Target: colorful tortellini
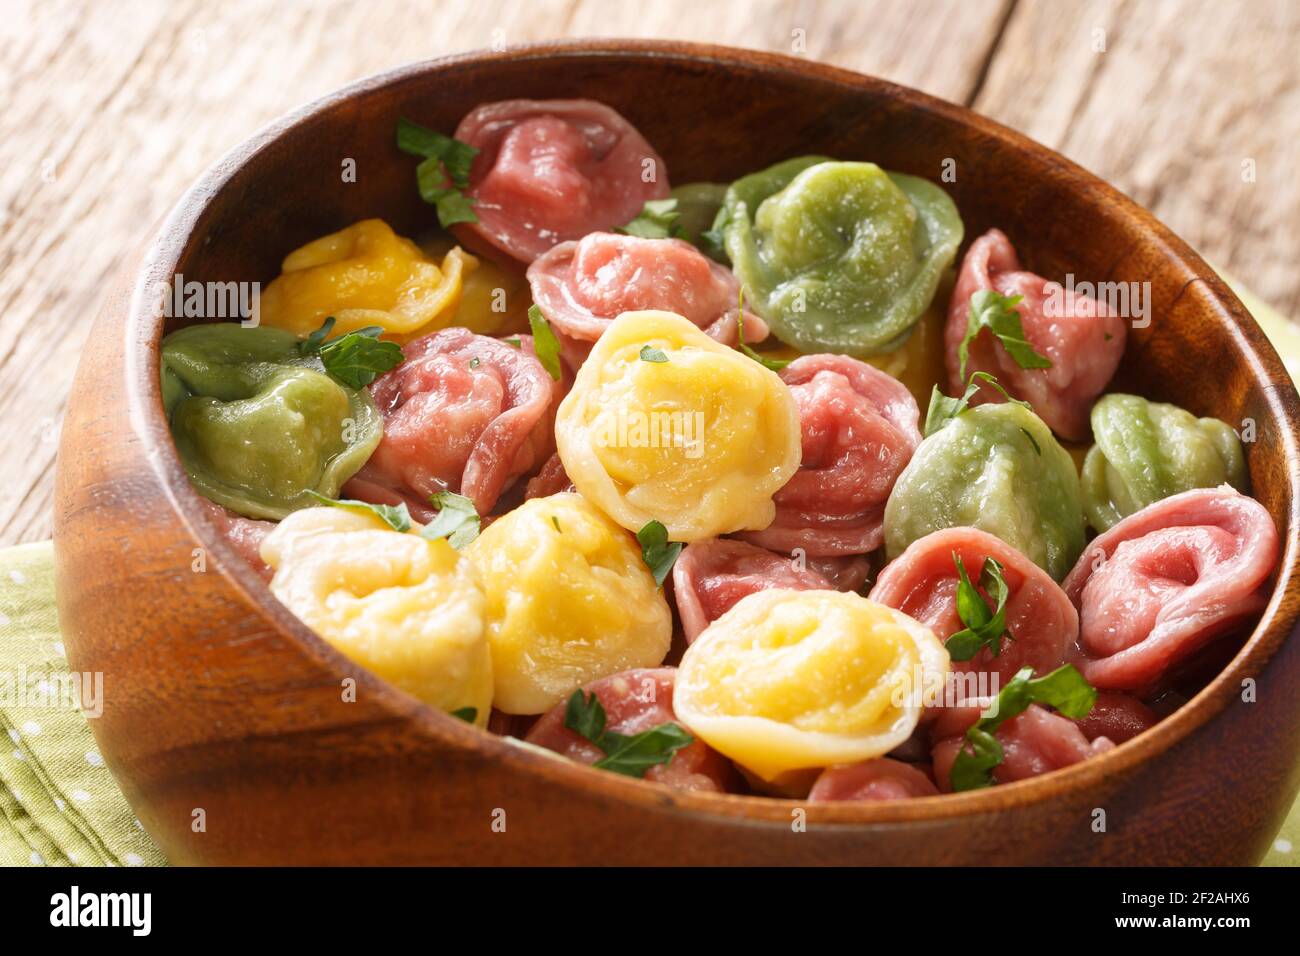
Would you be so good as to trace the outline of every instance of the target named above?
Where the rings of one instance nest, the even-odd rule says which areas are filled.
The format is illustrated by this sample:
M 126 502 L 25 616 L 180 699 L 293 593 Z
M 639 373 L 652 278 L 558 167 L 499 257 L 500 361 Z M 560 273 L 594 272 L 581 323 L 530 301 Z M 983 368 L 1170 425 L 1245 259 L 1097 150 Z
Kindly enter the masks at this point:
M 540 714 L 566 699 L 578 686 L 630 668 L 653 667 L 662 662 L 671 644 L 672 615 L 633 538 L 577 494 L 561 494 L 529 501 L 495 521 L 466 549 L 466 557 L 478 568 L 486 593 L 486 618 L 495 678 L 495 707 L 509 714 Z
M 1089 407 L 1111 379 L 1125 350 L 1127 323 L 1104 302 L 1023 270 L 1007 236 L 994 228 L 973 242 L 965 257 L 952 296 L 945 335 L 950 394 L 960 395 L 974 371 L 994 374 L 1013 396 L 1030 402 L 1039 416 L 1060 436 L 1080 442 L 1087 439 Z M 1022 368 L 988 329 L 983 329 L 969 343 L 964 377 L 961 370 L 960 349 L 968 334 L 972 297 L 983 289 L 1022 298 L 1015 306 L 1028 344 L 1051 365 L 1044 368 Z M 1002 395 L 995 390 L 984 386 L 975 396 L 976 401 L 1001 401 Z
M 969 526 L 936 531 L 914 542 L 882 571 L 869 594 L 870 599 L 902 611 L 933 630 L 942 641 L 965 628 L 958 610 L 959 558 L 971 582 L 978 582 L 987 558 L 998 562 L 1008 591 L 1004 608 L 1005 634 L 998 639 L 997 650 L 985 645 L 972 659 L 952 662 L 953 673 L 997 675 L 998 687 L 1007 684 L 1022 667 L 1029 667 L 1037 674 L 1046 674 L 1062 664 L 1079 633 L 1078 614 L 1061 587 L 1038 566 L 997 537 Z M 989 691 L 975 691 L 954 682 L 954 698 L 972 697 Z M 996 690 L 991 681 L 985 686 Z
M 1277 564 L 1280 543 L 1273 520 L 1263 505 L 1225 485 L 1215 489 L 1196 489 L 1165 498 L 1125 518 L 1093 540 L 1062 586 L 1079 610 L 1080 625 L 1076 664 L 1090 683 L 1099 688 L 1145 693 L 1159 687 L 1164 677 L 1206 644 L 1260 613 L 1269 598 L 1266 582 Z
M 853 594 L 831 591 L 798 591 L 778 588 L 760 591 L 745 597 L 711 625 L 687 648 L 679 668 L 675 698 L 676 715 L 688 729 L 761 780 L 779 786 L 799 772 L 883 756 L 909 738 L 917 726 L 928 687 L 941 686 L 948 670 L 948 653 L 932 632 L 906 615 Z
M 663 523 L 671 540 L 687 542 L 741 530 L 758 530 L 770 524 L 776 511 L 771 496 L 789 480 L 799 465 L 801 448 L 798 412 L 789 391 L 776 374 L 738 352 L 718 343 L 686 319 L 664 311 L 626 312 L 606 330 L 579 371 L 573 388 L 560 406 L 556 423 L 556 442 L 565 470 L 580 493 L 621 525 L 635 533 L 654 520 Z
M 190 326 L 167 335 L 161 350 L 163 400 L 177 450 L 193 484 L 209 499 L 247 517 L 277 519 L 317 502 L 311 492 L 335 497 L 345 481 L 361 467 L 381 440 L 382 420 L 368 392 L 346 387 L 325 374 L 318 356 L 301 354 L 296 336 L 284 330 L 225 323 Z
M 964 231 L 954 203 L 941 188 L 921 178 L 884 171 L 871 162 L 837 162 L 824 157 L 809 156 L 786 161 L 735 181 L 727 191 L 722 222 L 726 250 L 736 275 L 753 297 L 753 307 L 780 340 L 807 353 L 832 352 L 860 356 L 892 350 L 902 343 L 933 298 L 944 271 L 952 264 Z
M 882 544 L 884 507 L 897 478 L 921 441 L 916 401 L 900 382 L 870 365 L 847 356 L 813 355 L 796 359 L 778 373 L 794 395 L 801 421 L 802 453 L 800 469 L 775 496 L 776 518 L 766 529 L 745 534 L 749 541 L 770 549 L 814 557 L 861 554 L 873 551 Z
M 403 363 L 374 381 L 371 391 L 384 419 L 384 435 L 366 466 L 347 486 L 347 493 L 362 500 L 380 503 L 405 502 L 418 519 L 429 520 L 433 514 L 429 497 L 446 489 L 469 497 L 480 514 L 488 514 L 509 482 L 543 463 L 552 451 L 551 429 L 555 383 L 532 352 L 532 338 L 521 335 L 518 346 L 454 327 L 405 345 Z
M 625 118 L 608 106 L 591 100 L 517 100 L 484 104 L 471 111 L 458 125 L 454 138 L 478 150 L 471 168 L 466 196 L 472 199 L 477 222 L 459 224 L 456 234 L 525 264 L 560 242 L 579 239 L 591 232 L 610 230 L 635 218 L 648 200 L 667 198 L 670 188 L 665 163 L 644 138 Z
M 830 581 L 815 568 L 743 541 L 722 538 L 695 541 L 683 550 L 672 568 L 674 598 L 686 640 L 689 644 L 712 622 L 749 594 L 775 587 L 797 590 L 835 590 Z
M 1090 419 L 1096 441 L 1085 458 L 1081 478 L 1083 505 L 1090 525 L 1103 532 L 1124 518 L 1157 501 L 1183 491 L 1229 484 L 1242 491 L 1247 491 L 1247 474 L 1241 441 L 1230 426 L 1215 418 L 1198 418 L 1176 405 L 1152 402 L 1135 395 L 1113 393 L 1105 396 L 1093 406 Z
M 479 335 L 504 335 L 528 330 L 527 311 L 531 301 L 527 282 L 517 272 L 505 269 L 488 259 L 462 254 L 465 264 L 460 300 L 450 321 L 443 325 L 465 328 Z M 443 236 L 420 244 L 426 255 L 436 261 L 443 261 L 456 247 L 453 241 Z
M 335 335 L 377 325 L 387 337 L 400 341 L 446 326 L 457 311 L 465 275 L 478 267 L 477 261 L 457 247 L 447 249 L 439 264 L 429 260 L 413 241 L 396 235 L 383 220 L 368 219 L 313 241 L 290 253 L 283 261 L 281 275 L 264 290 L 260 299 L 260 323 L 286 329 L 303 338 L 321 326 L 326 317 L 333 317 Z
M 1077 722 L 1036 704 L 1031 704 L 1025 711 L 1002 724 L 993 735 L 1001 749 L 1001 760 L 991 773 L 998 784 L 1025 779 L 1078 763 L 1113 749 L 1116 743 L 1107 737 L 1089 738 Z M 992 699 L 980 699 L 962 706 L 945 709 L 931 728 L 933 771 L 939 789 L 944 792 L 952 792 L 951 772 L 958 755 L 966 744 L 964 735 L 991 703 Z
M 1063 578 L 1083 550 L 1085 533 L 1078 478 L 1072 457 L 1061 447 L 1043 421 L 1020 403 L 970 407 L 923 440 L 894 487 L 885 510 L 884 528 L 887 557 L 891 561 L 899 557 L 910 544 L 939 529 L 970 526 L 987 532 L 1015 548 L 1058 580 Z
M 582 688 L 583 692 L 596 697 L 606 712 L 606 729 L 629 737 L 676 720 L 673 704 L 676 669 L 668 667 L 629 670 L 598 680 Z M 644 778 L 680 790 L 726 792 L 736 788 L 736 772 L 728 760 L 697 738 L 673 756 L 669 762 L 650 767 Z M 607 755 L 588 739 L 564 726 L 566 704 L 557 704 L 533 725 L 525 737 L 527 742 L 549 749 L 586 764 L 594 764 Z
M 662 158 L 618 112 L 591 100 L 510 100 L 474 108 L 451 136 L 400 120 L 398 149 L 422 157 L 416 184 L 449 231 L 407 240 L 368 218 L 293 251 L 260 300 L 260 328 L 208 324 L 171 333 L 162 344 L 162 394 L 179 455 L 205 500 L 198 525 L 247 558 L 285 606 L 344 655 L 437 709 L 584 764 L 689 791 L 795 796 L 805 803 L 913 799 L 1035 776 L 1103 753 L 1144 731 L 1212 658 L 1194 655 L 1265 608 L 1281 544 L 1268 510 L 1248 497 L 1243 445 L 1227 424 L 1132 395 L 1103 394 L 1126 348 L 1123 310 L 1023 270 L 1009 239 L 995 228 L 975 240 L 954 275 L 964 224 L 940 186 L 864 162 L 805 155 L 726 183 L 669 184 Z M 918 405 L 931 401 L 923 439 Z M 1001 723 L 984 711 L 1009 706 Z
M 493 681 L 491 656 L 484 624 L 485 600 L 472 566 L 444 540 L 428 540 L 415 533 L 397 533 L 376 516 L 338 508 L 320 507 L 300 510 L 282 521 L 262 542 L 261 556 L 275 571 L 270 587 L 276 597 L 309 627 L 346 656 L 429 705 L 486 726 L 492 702 Z
M 677 238 L 652 239 L 608 233 L 592 233 L 580 240 L 557 245 L 532 263 L 527 273 L 533 299 L 566 346 L 566 357 L 574 367 L 579 366 L 595 341 L 623 312 L 654 309 L 672 312 L 685 317 L 723 344 L 734 345 L 738 341 L 740 286 L 730 270 L 705 256 L 693 245 Z M 750 344 L 768 336 L 767 326 L 756 316 L 745 314 L 743 330 Z
M 881 757 L 857 763 L 829 767 L 818 776 L 808 795 L 808 803 L 847 801 L 856 802 L 886 801 L 938 795 L 939 791 L 926 771 L 900 760 Z
M 246 518 L 205 498 L 201 498 L 200 503 L 217 533 L 267 582 L 272 578 L 273 571 L 261 558 L 260 548 L 267 535 L 277 526 L 269 521 Z

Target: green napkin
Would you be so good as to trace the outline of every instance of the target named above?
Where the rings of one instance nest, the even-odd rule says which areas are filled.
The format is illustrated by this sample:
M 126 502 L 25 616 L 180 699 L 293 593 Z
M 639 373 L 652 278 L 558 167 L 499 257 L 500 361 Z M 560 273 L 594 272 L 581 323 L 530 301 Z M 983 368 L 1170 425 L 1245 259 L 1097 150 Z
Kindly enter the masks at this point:
M 165 859 L 141 827 L 100 756 L 87 720 L 73 695 L 53 598 L 53 550 L 50 541 L 16 546 L 0 551 L 0 863 L 7 865 L 164 865 Z M 84 699 L 90 706 L 98 699 L 90 682 Z
M 53 591 L 53 555 L 50 541 L 0 549 L 0 865 L 166 865 L 166 860 L 146 835 L 99 755 L 87 719 L 60 688 L 67 688 L 67 665 L 57 623 Z M 1300 383 L 1300 330 L 1234 283 L 1233 287 L 1281 353 L 1293 377 Z M 1300 837 L 1300 805 L 1297 801 L 1262 864 L 1266 866 L 1291 866 L 1300 860 L 1294 848 Z

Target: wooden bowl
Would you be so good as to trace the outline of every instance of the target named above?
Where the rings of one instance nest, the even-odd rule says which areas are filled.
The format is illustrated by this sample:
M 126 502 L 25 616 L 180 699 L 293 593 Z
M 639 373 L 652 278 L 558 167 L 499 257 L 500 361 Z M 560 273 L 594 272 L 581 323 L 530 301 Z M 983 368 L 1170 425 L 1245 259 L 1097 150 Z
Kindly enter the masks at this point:
M 799 59 L 699 45 L 613 41 L 546 45 L 435 60 L 360 82 L 271 125 L 222 159 L 182 198 L 123 272 L 95 324 L 76 377 L 59 457 L 56 543 L 59 607 L 73 669 L 104 672 L 105 708 L 92 724 L 102 753 L 149 833 L 176 863 L 771 864 L 1247 864 L 1262 856 L 1300 785 L 1300 641 L 1289 640 L 1299 613 L 1300 403 L 1281 362 L 1242 305 L 1187 245 L 1120 193 L 1051 151 L 966 110 L 888 83 Z M 964 794 L 880 804 L 807 806 L 787 800 L 677 792 L 555 758 L 482 732 L 421 704 L 350 663 L 296 620 L 212 529 L 174 451 L 160 403 L 158 352 L 166 322 L 150 290 L 177 274 L 199 281 L 270 280 L 287 250 L 361 218 L 382 215 L 402 234 L 421 234 L 434 220 L 415 192 L 411 160 L 394 148 L 394 124 L 401 115 L 448 132 L 477 103 L 520 97 L 596 97 L 624 113 L 665 157 L 672 181 L 726 180 L 796 154 L 823 153 L 938 179 L 945 159 L 955 160 L 956 181 L 944 183 L 961 209 L 969 240 L 994 225 L 1007 232 L 1029 268 L 1053 278 L 1151 282 L 1154 321 L 1132 333 L 1118 383 L 1235 424 L 1253 418 L 1258 438 L 1247 450 L 1254 490 L 1284 533 L 1285 548 L 1272 601 L 1238 653 L 1191 701 L 1152 730 L 1100 757 L 1024 782 Z M 343 160 L 356 160 L 357 182 L 342 182 Z M 356 680 L 356 701 L 343 700 L 348 678 Z

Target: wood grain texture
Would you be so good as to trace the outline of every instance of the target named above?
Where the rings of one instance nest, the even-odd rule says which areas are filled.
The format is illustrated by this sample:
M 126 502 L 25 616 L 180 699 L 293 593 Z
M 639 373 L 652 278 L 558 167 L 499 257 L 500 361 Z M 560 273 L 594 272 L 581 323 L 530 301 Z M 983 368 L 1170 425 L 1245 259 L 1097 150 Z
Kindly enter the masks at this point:
M 48 537 L 54 453 L 69 380 L 108 279 L 151 225 L 210 163 L 269 120 L 346 82 L 408 61 L 497 44 L 582 35 L 689 39 L 792 53 L 873 74 L 976 108 L 1064 152 L 1152 208 L 1205 254 L 1285 311 L 1300 317 L 1300 229 L 1300 183 L 1293 145 L 1300 136 L 1300 59 L 1295 56 L 1300 10 L 1294 3 L 1134 0 L 1128 4 L 1074 0 L 655 0 L 649 3 L 602 0 L 464 0 L 283 3 L 275 0 L 5 0 L 0 30 L 0 424 L 7 454 L 0 459 L 0 545 Z M 1240 163 L 1256 159 L 1256 183 L 1241 183 Z M 1106 30 L 1107 53 L 1092 53 L 1092 29 Z
M 353 89 L 241 146 L 169 219 L 121 280 L 95 327 L 107 347 L 86 352 L 78 371 L 59 458 L 55 550 L 60 613 L 71 668 L 105 674 L 105 707 L 93 726 L 100 750 L 151 835 L 177 863 L 590 863 L 1245 864 L 1261 858 L 1300 786 L 1300 640 L 1293 634 L 1300 608 L 1300 402 L 1279 361 L 1232 294 L 1196 254 L 1140 207 L 1055 153 L 974 114 L 906 89 L 798 59 L 675 44 L 631 49 L 626 45 L 548 48 L 414 67 Z M 429 208 L 411 202 L 410 162 L 392 142 L 392 128 L 406 114 L 443 129 L 478 103 L 526 86 L 539 98 L 599 94 L 640 128 L 684 179 L 727 176 L 802 150 L 878 160 L 891 169 L 926 175 L 952 157 L 961 172 L 949 188 L 972 234 L 999 224 L 1033 271 L 1104 273 L 1117 282 L 1150 281 L 1154 322 L 1132 330 L 1117 383 L 1206 415 L 1258 424 L 1246 454 L 1255 495 L 1272 515 L 1286 544 L 1272 601 L 1236 655 L 1193 699 L 1149 731 L 1092 760 L 1012 785 L 911 801 L 801 806 L 797 801 L 676 791 L 536 753 L 423 705 L 349 661 L 290 614 L 210 523 L 171 443 L 156 370 L 165 321 L 142 291 L 179 273 L 197 280 L 265 278 L 283 253 L 330 223 L 379 214 L 404 230 L 429 220 Z M 337 170 L 345 154 L 366 172 L 345 188 Z M 1243 701 L 1245 681 L 1254 681 L 1258 696 Z M 191 826 L 200 807 L 207 829 Z

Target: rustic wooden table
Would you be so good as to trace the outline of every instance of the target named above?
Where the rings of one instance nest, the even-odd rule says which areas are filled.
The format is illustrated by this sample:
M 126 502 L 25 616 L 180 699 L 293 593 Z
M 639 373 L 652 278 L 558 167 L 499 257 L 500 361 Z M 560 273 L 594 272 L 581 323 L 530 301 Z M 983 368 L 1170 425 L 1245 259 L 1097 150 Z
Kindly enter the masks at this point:
M 49 536 L 56 439 L 68 386 L 102 290 L 132 245 L 210 162 L 270 119 L 349 81 L 407 61 L 503 43 L 588 35 L 689 39 L 793 53 L 887 78 L 972 107 L 1064 153 L 1138 199 L 1211 260 L 1288 315 L 1300 317 L 1300 178 L 1296 145 L 1300 140 L 1300 3 L 1295 0 L 740 0 L 354 0 L 223 0 L 0 0 L 0 518 L 0 545 Z

